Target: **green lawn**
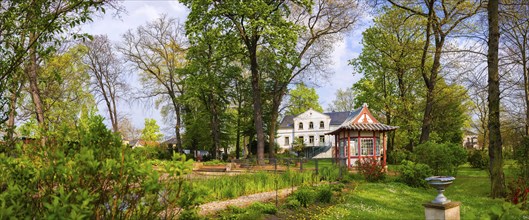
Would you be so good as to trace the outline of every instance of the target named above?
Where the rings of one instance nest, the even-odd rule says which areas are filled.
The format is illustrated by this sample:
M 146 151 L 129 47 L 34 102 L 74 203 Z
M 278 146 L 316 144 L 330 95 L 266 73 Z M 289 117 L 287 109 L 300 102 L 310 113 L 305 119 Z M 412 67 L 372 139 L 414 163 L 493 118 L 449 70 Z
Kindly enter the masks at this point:
M 368 183 L 364 181 L 360 181 L 356 189 L 344 195 L 342 202 L 320 211 L 320 213 L 315 214 L 314 219 L 424 219 L 424 208 L 422 204 L 428 201 L 433 200 L 436 195 L 436 190 L 431 189 L 412 188 L 400 183 L 390 181 L 385 183 Z M 471 168 L 467 165 L 460 168 L 453 184 L 444 193 L 451 201 L 461 201 L 461 219 L 478 219 L 483 218 L 488 219 L 493 215 L 493 210 L 501 212 L 504 205 L 512 209 L 512 206 L 499 199 L 492 199 L 488 197 L 490 190 L 490 183 L 487 171 Z M 526 212 L 524 216 L 515 215 L 520 218 L 529 219 L 529 215 Z M 512 173 L 512 169 L 506 168 L 506 174 Z M 506 215 L 513 215 L 512 211 Z M 513 210 L 517 212 L 520 210 Z

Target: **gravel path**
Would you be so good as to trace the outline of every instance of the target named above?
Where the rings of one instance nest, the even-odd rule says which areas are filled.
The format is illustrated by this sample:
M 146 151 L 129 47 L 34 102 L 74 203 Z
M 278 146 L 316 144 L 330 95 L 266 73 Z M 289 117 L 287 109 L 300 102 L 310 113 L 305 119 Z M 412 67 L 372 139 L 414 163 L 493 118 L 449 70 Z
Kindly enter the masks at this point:
M 199 210 L 200 208 L 199 215 L 208 215 L 225 209 L 229 206 L 245 207 L 255 202 L 262 202 L 267 201 L 274 200 L 276 195 L 276 191 L 272 191 L 268 192 L 260 193 L 244 196 L 238 197 L 239 198 L 223 201 L 217 201 L 200 205 Z M 292 188 L 288 188 L 280 190 L 277 192 L 279 198 L 283 198 L 290 194 L 298 188 L 294 187 Z

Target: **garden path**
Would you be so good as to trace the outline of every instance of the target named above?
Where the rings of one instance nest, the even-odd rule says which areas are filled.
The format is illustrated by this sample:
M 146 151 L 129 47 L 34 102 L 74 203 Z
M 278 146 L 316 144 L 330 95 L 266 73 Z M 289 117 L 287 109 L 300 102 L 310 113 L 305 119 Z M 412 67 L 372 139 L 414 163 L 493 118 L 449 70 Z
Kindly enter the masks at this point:
M 199 215 L 208 215 L 225 209 L 229 206 L 244 207 L 249 205 L 255 202 L 260 202 L 269 201 L 275 199 L 276 191 L 272 191 L 268 192 L 254 194 L 238 197 L 239 198 L 229 200 L 212 202 L 200 205 L 199 210 Z M 292 187 L 284 189 L 278 190 L 277 194 L 279 198 L 283 198 L 287 196 L 297 189 L 297 187 Z

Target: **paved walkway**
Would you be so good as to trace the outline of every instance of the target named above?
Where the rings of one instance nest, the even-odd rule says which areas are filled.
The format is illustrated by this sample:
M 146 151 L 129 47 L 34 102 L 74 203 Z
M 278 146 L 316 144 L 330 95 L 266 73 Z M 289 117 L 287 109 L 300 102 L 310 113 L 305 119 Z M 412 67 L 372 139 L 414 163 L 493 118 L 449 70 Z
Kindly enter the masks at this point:
M 229 206 L 244 207 L 249 205 L 255 202 L 262 202 L 267 201 L 274 200 L 276 195 L 276 191 L 271 191 L 269 192 L 259 193 L 245 196 L 237 197 L 239 198 L 229 200 L 221 201 L 217 201 L 204 204 L 199 206 L 199 215 L 208 215 L 225 209 Z M 297 189 L 297 186 L 292 188 L 288 188 L 279 190 L 277 194 L 279 198 L 283 198 L 287 196 Z

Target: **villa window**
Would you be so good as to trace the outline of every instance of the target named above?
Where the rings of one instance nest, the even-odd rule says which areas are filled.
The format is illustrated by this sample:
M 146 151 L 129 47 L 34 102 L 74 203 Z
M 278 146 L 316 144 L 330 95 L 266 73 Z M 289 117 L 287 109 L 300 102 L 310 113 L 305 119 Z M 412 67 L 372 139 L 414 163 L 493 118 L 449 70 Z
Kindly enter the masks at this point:
M 300 143 L 304 143 L 304 137 L 303 136 L 299 136 L 298 139 L 300 142 Z
M 285 137 L 285 140 L 284 145 L 288 145 L 286 146 L 290 145 L 289 137 Z
M 324 135 L 320 135 L 319 137 L 319 141 L 320 143 L 324 143 L 325 141 L 325 136 Z
M 313 122 L 310 122 L 309 125 L 309 129 L 313 129 L 314 127 Z
M 324 129 L 324 122 L 322 121 L 320 121 L 320 129 Z
M 303 124 L 304 123 L 300 122 L 298 128 L 299 130 L 303 130 Z
M 314 143 L 314 136 L 309 136 L 309 142 L 310 144 Z

